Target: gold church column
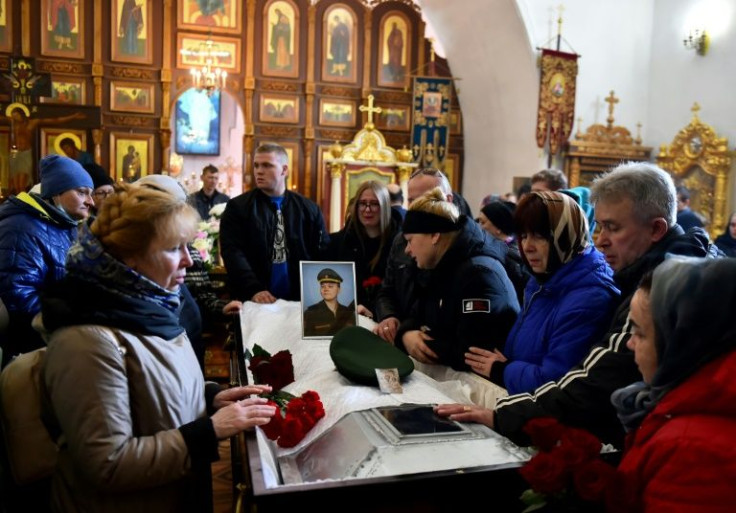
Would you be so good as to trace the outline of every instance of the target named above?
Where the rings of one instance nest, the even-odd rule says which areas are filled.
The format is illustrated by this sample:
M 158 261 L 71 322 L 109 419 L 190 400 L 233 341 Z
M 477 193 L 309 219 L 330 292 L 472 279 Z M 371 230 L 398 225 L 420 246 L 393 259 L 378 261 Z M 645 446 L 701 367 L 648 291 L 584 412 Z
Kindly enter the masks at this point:
M 364 37 L 363 76 L 362 96 L 363 102 L 367 101 L 368 97 L 371 93 L 370 73 L 371 67 L 371 46 L 372 14 L 372 10 L 365 9 Z
M 244 80 L 244 113 L 245 117 L 244 122 L 245 126 L 243 140 L 243 182 L 244 186 L 251 183 L 247 180 L 249 169 L 249 162 L 252 161 L 252 155 L 254 144 L 253 98 L 255 86 L 254 69 L 254 51 L 245 51 Z M 247 12 L 246 33 L 246 39 L 245 48 L 255 48 L 255 16 L 256 0 L 247 0 L 246 8 Z
M 160 169 L 167 172 L 169 168 L 169 162 L 168 151 L 170 147 L 171 133 L 170 125 L 171 121 L 170 103 L 172 72 L 171 68 L 172 58 L 172 22 L 173 0 L 164 0 L 163 5 L 163 35 L 162 46 L 161 93 L 162 113 L 159 124 L 159 140 L 161 151 L 161 164 Z
M 31 40 L 30 42 L 31 32 L 30 7 L 30 0 L 23 0 L 21 7 L 21 48 L 22 56 L 29 57 L 31 56 Z M 12 20 L 8 20 L 9 23 L 12 23 Z

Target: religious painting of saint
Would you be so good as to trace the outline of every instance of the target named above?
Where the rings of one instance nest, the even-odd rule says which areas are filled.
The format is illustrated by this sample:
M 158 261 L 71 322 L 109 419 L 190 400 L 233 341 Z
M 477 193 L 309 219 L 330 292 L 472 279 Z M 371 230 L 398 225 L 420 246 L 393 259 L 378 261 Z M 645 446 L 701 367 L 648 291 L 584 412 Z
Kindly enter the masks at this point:
M 85 81 L 83 78 L 74 77 L 52 78 L 51 85 L 51 97 L 40 97 L 40 103 L 54 103 L 76 105 L 83 105 L 86 99 L 85 92 L 86 92 Z
M 357 55 L 357 19 L 355 13 L 345 4 L 335 4 L 325 10 L 323 18 L 323 52 L 322 77 L 323 81 L 356 83 L 358 62 Z
M 298 51 L 299 33 L 299 20 L 298 9 L 292 0 L 270 0 L 264 8 L 263 74 L 269 76 L 299 77 L 299 55 Z
M 259 117 L 261 121 L 277 123 L 298 123 L 299 119 L 299 102 L 297 98 L 293 96 L 272 94 L 262 94 L 260 97 L 260 102 Z
M 207 47 L 207 42 L 211 42 L 211 48 L 215 54 L 213 65 L 229 73 L 238 73 L 240 70 L 240 56 L 241 40 L 236 38 L 189 34 L 179 33 L 177 37 L 177 48 L 181 50 L 177 52 L 177 68 L 199 68 L 205 64 L 205 57 L 201 54 Z
M 126 132 L 110 132 L 110 169 L 116 181 L 122 181 L 131 183 L 153 171 L 153 150 L 154 136 L 150 134 L 134 134 Z
M 8 0 L 0 0 L 0 52 L 12 52 L 12 10 L 11 12 L 12 2 Z
M 220 104 L 221 94 L 218 89 L 210 93 L 203 89 L 190 88 L 180 95 L 176 102 L 175 117 L 175 150 L 178 154 L 201 155 L 219 155 L 220 143 Z
M 354 127 L 356 122 L 356 112 L 354 102 L 349 100 L 325 99 L 320 99 L 320 112 L 319 121 L 320 125 L 331 126 Z
M 154 113 L 154 85 L 143 83 L 116 81 L 111 81 L 110 86 L 110 109 L 117 111 L 149 113 Z
M 84 55 L 84 39 L 85 29 L 83 17 L 85 4 L 84 0 L 42 0 L 41 21 L 41 55 L 82 59 Z
M 189 30 L 226 33 L 241 33 L 241 6 L 245 4 L 240 0 L 178 0 L 178 28 Z
M 77 149 L 81 152 L 86 152 L 87 146 L 87 137 L 86 130 L 61 128 L 41 128 L 41 155 L 58 154 L 64 156 L 68 156 L 60 146 L 61 141 L 66 138 L 72 139 Z
M 440 116 L 442 105 L 442 94 L 438 92 L 423 92 L 422 109 L 422 115 L 426 118 L 435 118 Z
M 379 44 L 379 52 L 377 76 L 377 82 L 379 86 L 404 88 L 408 86 L 410 71 L 411 27 L 407 16 L 398 11 L 390 11 L 384 15 L 381 21 L 378 44 Z
M 112 4 L 111 51 L 111 59 L 119 62 L 152 63 L 153 46 L 152 41 L 152 0 L 113 0 Z
M 381 130 L 405 131 L 409 131 L 410 127 L 410 117 L 409 106 L 393 105 L 382 107 L 382 111 L 376 116 L 376 127 Z

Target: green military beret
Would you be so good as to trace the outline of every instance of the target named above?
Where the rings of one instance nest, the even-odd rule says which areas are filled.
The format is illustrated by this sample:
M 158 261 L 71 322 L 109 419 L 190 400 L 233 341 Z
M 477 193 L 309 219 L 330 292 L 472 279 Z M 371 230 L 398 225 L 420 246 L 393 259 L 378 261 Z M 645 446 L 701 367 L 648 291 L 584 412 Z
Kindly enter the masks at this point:
M 340 330 L 333 336 L 330 346 L 330 355 L 338 371 L 347 378 L 360 384 L 378 386 L 378 381 L 375 369 L 397 368 L 400 378 L 408 376 L 414 369 L 414 364 L 408 355 L 365 328 L 354 326 L 348 326 Z
M 329 268 L 325 268 L 318 273 L 317 277 L 318 283 L 326 282 L 341 283 L 343 280 L 339 274 L 333 270 Z

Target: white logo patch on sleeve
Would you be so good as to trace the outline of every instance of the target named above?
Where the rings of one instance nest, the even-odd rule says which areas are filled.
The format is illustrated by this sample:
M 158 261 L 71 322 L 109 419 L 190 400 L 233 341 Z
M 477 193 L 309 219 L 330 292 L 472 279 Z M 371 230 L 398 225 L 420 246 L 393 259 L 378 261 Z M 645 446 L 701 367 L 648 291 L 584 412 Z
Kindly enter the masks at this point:
M 490 300 L 486 299 L 463 299 L 463 313 L 490 313 Z

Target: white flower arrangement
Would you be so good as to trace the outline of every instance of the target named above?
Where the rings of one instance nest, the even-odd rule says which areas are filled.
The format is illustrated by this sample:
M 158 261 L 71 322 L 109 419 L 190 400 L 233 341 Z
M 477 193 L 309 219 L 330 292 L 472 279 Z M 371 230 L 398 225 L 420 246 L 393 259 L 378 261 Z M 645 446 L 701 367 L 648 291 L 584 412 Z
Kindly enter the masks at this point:
M 205 264 L 208 268 L 212 268 L 219 263 L 219 246 L 218 242 L 220 227 L 220 219 L 225 208 L 226 204 L 222 203 L 212 207 L 209 212 L 211 218 L 207 221 L 201 221 L 198 226 L 198 231 L 192 245 L 200 254 Z

